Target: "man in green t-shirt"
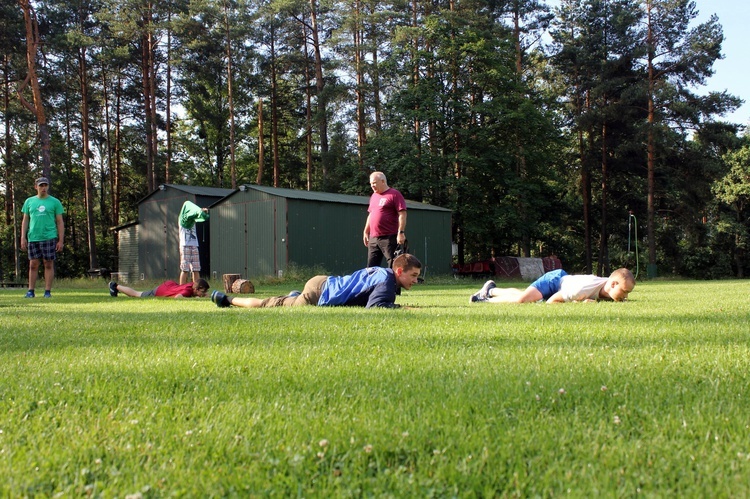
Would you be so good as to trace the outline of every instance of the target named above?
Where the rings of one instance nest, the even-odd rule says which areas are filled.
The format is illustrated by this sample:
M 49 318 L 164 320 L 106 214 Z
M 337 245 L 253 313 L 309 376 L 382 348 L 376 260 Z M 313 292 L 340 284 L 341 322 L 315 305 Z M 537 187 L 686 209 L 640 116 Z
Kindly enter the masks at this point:
M 38 275 L 40 260 L 44 261 L 45 298 L 51 298 L 51 289 L 54 278 L 54 264 L 57 252 L 61 252 L 64 245 L 64 224 L 62 215 L 66 213 L 60 201 L 54 197 L 48 194 L 49 180 L 45 177 L 41 177 L 34 182 L 38 195 L 27 198 L 22 208 L 23 217 L 21 233 L 21 250 L 28 251 L 29 261 L 28 291 L 25 298 L 35 298 L 34 290 Z

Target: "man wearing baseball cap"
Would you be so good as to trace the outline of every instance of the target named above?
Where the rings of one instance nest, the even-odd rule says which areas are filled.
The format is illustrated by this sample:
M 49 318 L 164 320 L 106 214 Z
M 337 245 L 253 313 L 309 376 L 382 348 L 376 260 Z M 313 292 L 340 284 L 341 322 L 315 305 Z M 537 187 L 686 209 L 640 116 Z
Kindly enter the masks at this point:
M 57 252 L 61 252 L 64 245 L 64 224 L 62 216 L 65 212 L 60 200 L 48 194 L 49 180 L 45 177 L 40 177 L 35 182 L 37 195 L 27 198 L 22 208 L 23 217 L 21 233 L 21 250 L 28 251 L 29 263 L 28 289 L 25 298 L 35 298 L 35 287 L 38 275 L 40 260 L 44 261 L 45 298 L 51 298 L 51 289 L 54 278 L 54 264 Z

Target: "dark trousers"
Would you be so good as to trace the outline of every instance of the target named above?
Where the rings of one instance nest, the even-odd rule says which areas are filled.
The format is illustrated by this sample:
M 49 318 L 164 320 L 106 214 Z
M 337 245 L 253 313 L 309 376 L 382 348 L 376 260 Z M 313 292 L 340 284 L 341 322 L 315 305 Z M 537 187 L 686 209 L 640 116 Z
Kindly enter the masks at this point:
M 388 268 L 391 268 L 393 263 L 394 255 L 398 245 L 397 240 L 397 235 L 395 235 L 372 237 L 369 239 L 368 250 L 368 256 L 367 267 L 373 267 L 381 265 L 383 257 L 385 257 Z

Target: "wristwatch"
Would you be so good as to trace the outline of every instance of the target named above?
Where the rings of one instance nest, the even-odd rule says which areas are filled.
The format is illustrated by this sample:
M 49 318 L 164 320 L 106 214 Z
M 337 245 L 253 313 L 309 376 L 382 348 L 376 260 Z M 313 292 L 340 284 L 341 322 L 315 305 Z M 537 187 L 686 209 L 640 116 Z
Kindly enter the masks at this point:
M 400 229 L 399 234 L 405 234 L 405 231 L 401 230 Z

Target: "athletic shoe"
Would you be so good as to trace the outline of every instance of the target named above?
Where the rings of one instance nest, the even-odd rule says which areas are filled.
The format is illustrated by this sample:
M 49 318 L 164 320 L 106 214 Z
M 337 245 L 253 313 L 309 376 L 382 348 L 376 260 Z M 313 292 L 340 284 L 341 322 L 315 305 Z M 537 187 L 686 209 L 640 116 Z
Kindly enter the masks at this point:
M 287 296 L 293 298 L 298 296 L 301 295 L 301 292 L 297 290 L 294 290 L 287 295 Z
M 34 290 L 28 290 L 25 296 L 25 298 L 35 298 L 35 295 Z
M 117 297 L 118 295 L 117 283 L 115 281 L 111 281 L 110 283 L 109 281 L 109 288 L 110 296 L 113 297 Z
M 219 307 L 228 307 L 231 305 L 227 296 L 222 292 L 214 290 L 211 294 L 211 301 L 215 303 Z
M 488 280 L 483 286 L 480 291 L 480 296 L 483 300 L 487 300 L 490 296 L 490 290 L 496 287 L 496 283 L 492 280 Z
M 496 286 L 495 282 L 491 280 L 488 280 L 479 291 L 471 295 L 470 299 L 470 303 L 478 302 L 487 301 L 490 297 L 489 293 L 491 289 L 495 288 Z
M 50 290 L 45 290 L 43 297 L 46 298 L 51 298 L 51 294 Z

